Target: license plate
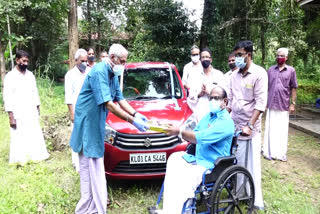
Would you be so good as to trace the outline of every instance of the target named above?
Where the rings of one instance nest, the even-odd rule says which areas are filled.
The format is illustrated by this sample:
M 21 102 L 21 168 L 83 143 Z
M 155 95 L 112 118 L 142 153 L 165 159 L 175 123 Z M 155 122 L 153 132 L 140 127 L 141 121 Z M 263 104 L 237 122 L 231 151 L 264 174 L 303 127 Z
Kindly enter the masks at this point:
M 166 153 L 132 153 L 134 154 L 130 154 L 130 164 L 137 164 L 154 163 L 166 163 Z

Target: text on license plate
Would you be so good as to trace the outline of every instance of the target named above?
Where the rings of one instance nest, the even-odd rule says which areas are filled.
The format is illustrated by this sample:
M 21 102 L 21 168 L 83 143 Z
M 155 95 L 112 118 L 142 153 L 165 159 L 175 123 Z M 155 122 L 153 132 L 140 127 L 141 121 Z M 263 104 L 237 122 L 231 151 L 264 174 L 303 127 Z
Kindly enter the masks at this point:
M 130 154 L 130 164 L 137 164 L 154 163 L 166 163 L 166 153 L 133 153 L 135 154 Z

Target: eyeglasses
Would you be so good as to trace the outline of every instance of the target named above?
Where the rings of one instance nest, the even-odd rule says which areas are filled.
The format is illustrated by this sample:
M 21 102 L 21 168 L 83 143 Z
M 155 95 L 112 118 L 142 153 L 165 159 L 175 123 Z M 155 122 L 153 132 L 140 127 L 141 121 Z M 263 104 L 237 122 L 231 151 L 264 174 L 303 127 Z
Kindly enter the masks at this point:
M 84 62 L 87 62 L 87 60 L 81 60 L 82 64 Z
M 216 100 L 216 101 L 224 99 L 222 98 L 224 97 L 216 96 L 209 96 L 209 101 L 213 100 L 212 99 Z
M 245 53 L 238 52 L 240 53 L 236 53 L 235 56 L 236 57 L 241 57 L 247 54 L 247 52 Z

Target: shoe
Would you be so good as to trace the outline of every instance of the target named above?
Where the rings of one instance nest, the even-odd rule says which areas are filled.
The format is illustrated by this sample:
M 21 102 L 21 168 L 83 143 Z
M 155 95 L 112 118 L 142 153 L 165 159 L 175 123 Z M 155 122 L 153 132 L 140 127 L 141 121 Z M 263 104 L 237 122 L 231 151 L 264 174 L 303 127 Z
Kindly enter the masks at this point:
M 163 214 L 164 213 L 163 210 L 158 209 L 154 206 L 150 207 L 148 207 L 149 214 Z

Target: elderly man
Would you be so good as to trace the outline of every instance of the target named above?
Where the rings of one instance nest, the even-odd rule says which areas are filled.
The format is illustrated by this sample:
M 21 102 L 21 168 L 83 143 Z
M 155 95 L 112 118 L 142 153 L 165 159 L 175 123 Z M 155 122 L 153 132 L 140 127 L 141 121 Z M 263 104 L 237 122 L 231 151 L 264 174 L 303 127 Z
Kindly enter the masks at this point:
M 263 210 L 264 206 L 261 185 L 261 161 L 260 156 L 261 152 L 261 116 L 266 107 L 267 101 L 267 90 L 268 79 L 266 71 L 261 67 L 253 63 L 252 59 L 253 51 L 253 42 L 246 40 L 237 43 L 234 49 L 236 66 L 239 68 L 239 71 L 232 74 L 230 80 L 230 90 L 228 107 L 230 112 L 232 109 L 232 118 L 235 122 L 236 130 L 242 130 L 242 136 L 239 136 L 238 141 L 238 148 L 236 154 L 238 164 L 247 168 L 253 177 L 255 188 L 255 200 L 254 204 L 255 208 Z M 241 179 L 237 180 L 241 183 Z
M 105 214 L 107 202 L 107 191 L 104 166 L 103 158 L 104 154 L 104 143 L 106 118 L 109 110 L 118 117 L 131 123 L 142 132 L 149 128 L 146 126 L 147 118 L 135 111 L 124 99 L 119 86 L 118 76 L 123 73 L 128 53 L 126 49 L 121 44 L 114 44 L 110 48 L 108 61 L 101 62 L 94 66 L 85 79 L 77 101 L 75 110 L 74 127 L 71 137 L 70 144 L 74 152 L 79 153 L 80 173 L 81 198 L 76 207 L 75 213 L 79 214 L 86 213 L 94 213 Z M 117 101 L 120 107 L 113 102 Z
M 225 108 L 227 103 L 227 95 L 224 89 L 216 85 L 212 90 L 209 96 L 209 102 L 210 112 L 204 117 L 193 131 L 189 131 L 185 130 L 181 127 L 171 127 L 166 130 L 168 135 L 177 135 L 185 140 L 197 145 L 195 155 L 188 154 L 185 152 L 176 152 L 171 155 L 168 160 L 166 174 L 164 182 L 164 187 L 163 210 L 157 210 L 156 213 L 175 214 L 180 214 L 182 211 L 184 203 L 190 198 L 194 198 L 194 193 L 197 187 L 201 183 L 203 173 L 208 169 L 214 168 L 214 163 L 217 158 L 223 156 L 229 156 L 234 130 L 234 124 L 229 114 Z
M 193 75 L 199 75 L 202 71 L 203 69 L 200 60 L 200 50 L 197 45 L 193 45 L 190 50 L 191 58 L 191 62 L 190 62 L 184 66 L 183 71 L 182 82 L 184 87 L 188 90 L 190 88 L 194 81 L 192 78 Z
M 16 66 L 5 76 L 3 92 L 4 106 L 6 112 L 8 112 L 9 118 L 11 139 L 9 163 L 15 163 L 24 164 L 29 161 L 39 161 L 47 159 L 49 155 L 47 151 L 42 131 L 39 123 L 40 105 L 40 101 L 34 75 L 27 69 L 29 60 L 29 54 L 22 50 L 16 52 Z
M 224 85 L 224 79 L 223 74 L 220 70 L 215 69 L 211 66 L 212 60 L 212 55 L 211 51 L 207 48 L 206 48 L 201 51 L 201 63 L 203 68 L 201 72 L 196 74 L 192 75 L 192 83 L 189 92 L 189 96 L 187 100 L 188 105 L 194 113 L 196 123 L 199 122 L 203 116 L 209 112 L 208 103 L 209 103 L 208 99 L 211 89 L 216 85 Z
M 65 103 L 67 104 L 71 121 L 73 126 L 74 119 L 75 105 L 83 83 L 85 78 L 89 71 L 88 67 L 87 66 L 87 51 L 83 49 L 78 49 L 75 54 L 75 59 L 76 63 L 74 67 L 66 73 L 65 78 Z M 77 172 L 79 172 L 79 160 L 78 153 L 76 153 L 72 151 L 72 163 Z
M 298 86 L 297 82 L 296 73 L 294 68 L 286 64 L 288 57 L 288 48 L 281 48 L 277 50 L 277 59 L 276 57 L 277 64 L 269 68 L 268 73 L 268 97 L 267 110 L 265 124 L 265 128 L 263 149 L 263 153 L 264 157 L 270 160 L 275 159 L 282 161 L 287 161 L 287 157 L 286 155 L 287 151 L 288 135 L 289 113 L 293 113 L 295 110 L 296 94 L 296 90 Z M 291 97 L 291 104 L 290 101 L 290 95 Z

